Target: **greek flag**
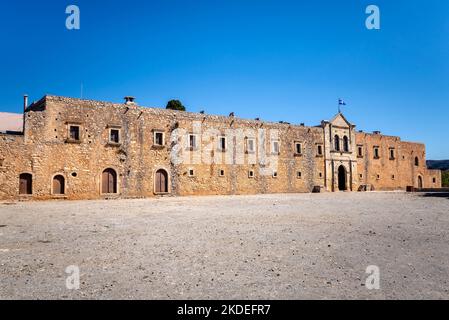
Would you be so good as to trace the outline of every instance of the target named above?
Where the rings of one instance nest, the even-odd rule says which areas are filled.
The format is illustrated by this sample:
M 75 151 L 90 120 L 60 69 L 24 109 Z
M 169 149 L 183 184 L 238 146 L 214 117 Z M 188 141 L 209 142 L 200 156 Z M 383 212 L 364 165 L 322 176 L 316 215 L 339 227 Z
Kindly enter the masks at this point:
M 344 100 L 340 99 L 339 100 L 339 105 L 341 105 L 345 106 L 346 104 L 346 102 Z

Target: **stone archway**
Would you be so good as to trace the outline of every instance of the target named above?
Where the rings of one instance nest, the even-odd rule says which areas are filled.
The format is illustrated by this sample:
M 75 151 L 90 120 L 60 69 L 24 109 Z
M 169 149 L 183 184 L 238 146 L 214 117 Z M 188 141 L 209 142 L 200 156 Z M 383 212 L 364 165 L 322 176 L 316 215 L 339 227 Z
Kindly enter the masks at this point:
M 347 189 L 347 172 L 346 168 L 342 165 L 340 165 L 338 169 L 338 190 L 342 191 L 346 191 Z

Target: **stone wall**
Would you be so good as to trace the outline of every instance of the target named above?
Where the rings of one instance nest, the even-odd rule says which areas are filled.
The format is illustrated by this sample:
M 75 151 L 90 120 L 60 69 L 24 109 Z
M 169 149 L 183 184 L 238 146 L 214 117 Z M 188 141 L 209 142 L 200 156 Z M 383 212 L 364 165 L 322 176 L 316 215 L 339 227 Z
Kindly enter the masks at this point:
M 352 180 L 353 191 L 361 184 L 373 184 L 376 190 L 404 188 L 408 185 L 413 185 L 418 174 L 423 176 L 425 187 L 441 185 L 441 175 L 425 168 L 424 145 L 400 142 L 398 138 L 342 131 L 351 137 L 351 153 L 329 156 L 330 142 L 325 139 L 326 125 L 314 127 L 242 119 L 232 116 L 226 117 L 142 107 L 132 104 L 117 104 L 52 96 L 47 96 L 29 107 L 25 113 L 24 135 L 0 134 L 0 199 L 49 199 L 60 198 L 69 199 L 128 198 L 151 197 L 156 195 L 156 172 L 164 169 L 168 176 L 168 194 L 175 195 L 245 194 L 268 193 L 309 192 L 318 187 L 323 188 L 331 182 L 327 160 L 343 161 L 347 158 L 353 162 L 354 170 L 348 170 L 348 181 Z M 102 174 L 105 169 L 113 169 L 117 175 L 117 193 L 102 194 Z M 396 148 L 398 156 L 393 162 L 383 156 L 378 160 L 371 159 L 371 148 L 377 144 L 381 146 L 383 155 L 391 144 Z M 32 173 L 33 189 L 32 195 L 19 195 L 19 177 L 21 173 Z M 56 175 L 64 176 L 65 193 L 61 195 L 54 194 L 53 180 Z M 79 130 L 79 141 L 70 140 L 69 126 L 77 126 Z M 154 132 L 163 132 L 165 141 L 162 146 L 155 145 Z M 365 147 L 366 157 L 356 159 L 355 153 L 358 143 Z M 196 147 L 191 149 L 188 144 L 191 134 L 199 136 Z M 111 130 L 119 130 L 119 143 L 110 142 Z M 253 138 L 255 145 L 254 153 L 248 150 L 247 144 Z M 416 154 L 420 161 L 418 168 L 410 163 Z M 224 151 L 219 147 L 221 136 L 226 137 Z M 297 142 L 301 145 L 300 152 L 295 151 Z M 318 154 L 318 145 L 323 149 L 323 154 Z M 279 147 L 277 151 L 273 149 L 276 140 Z M 387 178 L 395 173 L 395 179 Z M 375 179 L 379 172 L 382 178 Z M 359 173 L 363 174 L 363 178 L 358 178 Z

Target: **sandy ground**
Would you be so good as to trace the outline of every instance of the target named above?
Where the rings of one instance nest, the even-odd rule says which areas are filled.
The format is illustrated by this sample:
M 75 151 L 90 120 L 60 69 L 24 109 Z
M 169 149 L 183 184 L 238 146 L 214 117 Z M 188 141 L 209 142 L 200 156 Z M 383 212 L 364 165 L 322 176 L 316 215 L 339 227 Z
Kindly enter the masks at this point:
M 100 201 L 0 203 L 0 299 L 288 299 L 449 299 L 449 199 L 445 197 L 425 197 L 416 194 L 394 193 L 327 193 L 242 196 L 223 196 Z M 80 273 L 80 290 L 67 290 L 66 285 L 66 266 L 78 265 Z M 367 277 L 366 268 L 371 265 L 379 266 L 380 273 L 380 290 L 367 290 L 365 283 Z

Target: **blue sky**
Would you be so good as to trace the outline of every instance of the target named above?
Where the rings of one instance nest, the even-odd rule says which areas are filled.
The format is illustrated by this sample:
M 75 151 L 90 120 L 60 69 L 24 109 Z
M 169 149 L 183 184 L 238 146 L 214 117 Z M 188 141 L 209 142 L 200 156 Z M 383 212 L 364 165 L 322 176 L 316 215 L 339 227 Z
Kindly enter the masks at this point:
M 242 117 L 316 125 L 323 119 L 329 119 L 336 113 L 338 97 L 344 98 L 348 104 L 343 110 L 348 119 L 364 131 L 381 130 L 384 134 L 399 135 L 402 139 L 426 143 L 428 159 L 449 159 L 449 0 L 408 1 L 281 1 L 212 0 L 102 1 L 16 1 L 2 4 L 0 11 L 0 92 L 1 98 L 0 111 L 21 112 L 23 94 L 28 92 L 31 100 L 37 100 L 47 93 L 75 97 L 80 97 L 80 87 L 83 82 L 85 98 L 121 102 L 125 95 L 134 95 L 140 105 L 163 107 L 169 99 L 180 99 L 190 111 L 204 110 L 213 114 L 227 114 L 232 111 Z M 65 27 L 65 8 L 72 3 L 78 5 L 81 11 L 81 29 L 69 31 Z M 366 30 L 365 25 L 365 9 L 370 3 L 379 6 L 381 13 L 381 30 Z

